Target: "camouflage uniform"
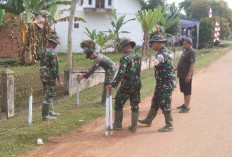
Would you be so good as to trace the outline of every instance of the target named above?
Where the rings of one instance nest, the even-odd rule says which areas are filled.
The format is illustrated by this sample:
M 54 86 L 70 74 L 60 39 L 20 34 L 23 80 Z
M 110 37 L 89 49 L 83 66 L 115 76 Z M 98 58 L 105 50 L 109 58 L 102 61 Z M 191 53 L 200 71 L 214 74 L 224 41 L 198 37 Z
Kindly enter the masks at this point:
M 102 99 L 101 102 L 104 103 L 106 99 L 106 88 L 105 88 L 113 79 L 115 75 L 116 68 L 115 65 L 112 60 L 105 56 L 101 54 L 98 54 L 96 58 L 94 60 L 94 64 L 89 72 L 84 75 L 84 78 L 88 79 L 93 72 L 94 74 L 94 72 L 99 66 L 103 68 L 105 71 L 105 79 L 103 89 L 102 95 Z
M 152 101 L 152 105 L 151 105 L 157 112 L 160 107 L 163 112 L 164 113 L 170 113 L 171 111 L 171 98 L 173 89 L 176 87 L 176 81 L 175 74 L 173 66 L 172 57 L 169 50 L 164 46 L 163 46 L 156 56 L 156 59 L 160 62 L 158 66 L 155 67 L 156 89 L 155 87 L 155 90 L 154 95 Z
M 141 58 L 132 50 L 127 51 L 125 54 L 120 60 L 120 66 L 117 74 L 114 80 L 111 84 L 114 88 L 116 88 L 121 80 L 122 80 L 121 85 L 119 89 L 115 98 L 115 111 L 121 111 L 124 105 L 128 98 L 130 99 L 131 109 L 132 111 L 137 112 L 139 108 L 138 104 L 140 103 L 140 96 L 141 82 L 140 78 L 141 66 Z
M 60 77 L 60 73 L 58 59 L 57 55 L 55 53 L 54 49 L 50 46 L 47 45 L 44 49 L 40 51 L 40 76 L 44 87 L 45 95 L 44 105 L 46 105 L 50 106 L 51 109 L 51 106 L 53 111 L 53 102 L 55 95 L 56 78 Z

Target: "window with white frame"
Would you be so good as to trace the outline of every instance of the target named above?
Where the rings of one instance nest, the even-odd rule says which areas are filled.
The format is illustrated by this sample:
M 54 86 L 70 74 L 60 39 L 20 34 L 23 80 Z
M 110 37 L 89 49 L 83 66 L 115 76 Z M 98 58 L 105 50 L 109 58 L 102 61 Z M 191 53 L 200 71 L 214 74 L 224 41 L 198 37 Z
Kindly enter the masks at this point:
M 8 0 L 0 0 L 0 3 L 3 4 L 7 3 Z
M 91 5 L 92 5 L 92 0 L 88 0 L 88 4 Z

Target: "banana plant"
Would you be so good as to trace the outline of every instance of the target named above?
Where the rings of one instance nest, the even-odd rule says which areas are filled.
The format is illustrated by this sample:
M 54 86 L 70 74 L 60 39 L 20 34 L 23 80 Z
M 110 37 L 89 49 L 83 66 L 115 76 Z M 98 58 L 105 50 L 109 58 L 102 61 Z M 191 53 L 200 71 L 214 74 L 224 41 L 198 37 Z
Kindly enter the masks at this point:
M 136 17 L 139 23 L 141 24 L 143 32 L 144 32 L 144 37 L 143 48 L 142 53 L 143 51 L 143 57 L 147 55 L 146 54 L 149 49 L 149 43 L 150 33 L 157 31 L 155 26 L 159 24 L 158 23 L 165 25 L 165 19 L 163 15 L 162 14 L 162 8 L 160 5 L 157 9 L 151 10 L 152 9 L 147 10 L 143 10 L 139 11 Z
M 125 33 L 123 34 L 127 33 L 131 33 L 128 31 L 123 31 L 121 30 L 122 26 L 131 21 L 137 20 L 135 19 L 137 18 L 133 18 L 126 20 L 125 19 L 126 16 L 125 15 L 118 17 L 117 16 L 116 11 L 114 10 L 112 11 L 113 17 L 113 18 L 108 17 L 110 21 L 111 27 L 113 28 L 108 28 L 110 33 L 116 34 L 115 35 L 115 52 L 118 52 L 119 47 L 120 43 L 119 36 L 122 32 L 122 34 Z
M 92 32 L 86 27 L 85 28 L 86 32 L 85 33 L 90 39 L 96 42 L 97 36 L 97 32 L 95 28 Z
M 54 17 L 57 7 L 58 4 L 70 4 L 70 2 L 69 1 L 49 0 L 7 0 L 9 1 L 5 4 L 0 4 L 0 9 L 4 9 L 13 16 L 17 19 L 19 20 L 19 25 L 22 36 L 22 43 L 20 55 L 20 59 L 22 64 L 30 64 L 34 63 L 37 56 L 38 47 L 37 44 L 39 39 L 37 37 L 34 23 L 37 15 L 41 15 L 41 16 L 45 17 L 44 29 L 45 28 L 50 29 L 51 24 L 56 22 L 55 18 Z M 44 41 L 41 43 L 46 43 L 46 38 L 49 32 L 48 30 L 43 30 L 43 34 L 40 40 Z
M 108 34 L 104 34 L 100 32 L 100 33 L 97 34 L 96 42 L 100 47 L 100 53 L 104 50 L 110 47 L 111 47 L 109 41 L 110 41 L 115 38 L 115 34 L 113 33 Z
M 5 10 L 4 9 L 0 9 L 0 27 L 5 27 L 9 21 L 9 19 L 5 20 L 4 17 L 5 19 Z

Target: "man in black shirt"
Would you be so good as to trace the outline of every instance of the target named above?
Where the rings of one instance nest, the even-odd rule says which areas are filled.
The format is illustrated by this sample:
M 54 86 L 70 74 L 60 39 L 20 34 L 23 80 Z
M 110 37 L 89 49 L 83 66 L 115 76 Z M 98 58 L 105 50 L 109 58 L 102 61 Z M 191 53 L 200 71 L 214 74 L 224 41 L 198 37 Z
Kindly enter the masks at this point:
M 184 104 L 176 108 L 181 109 L 180 113 L 185 113 L 190 111 L 190 107 L 189 106 L 191 97 L 192 81 L 196 56 L 196 54 L 192 47 L 192 39 L 190 38 L 185 38 L 183 41 L 183 46 L 185 50 L 184 50 L 183 54 L 182 54 L 178 64 L 177 69 L 178 70 L 177 75 L 179 79 L 180 89 L 183 94 L 184 92 Z

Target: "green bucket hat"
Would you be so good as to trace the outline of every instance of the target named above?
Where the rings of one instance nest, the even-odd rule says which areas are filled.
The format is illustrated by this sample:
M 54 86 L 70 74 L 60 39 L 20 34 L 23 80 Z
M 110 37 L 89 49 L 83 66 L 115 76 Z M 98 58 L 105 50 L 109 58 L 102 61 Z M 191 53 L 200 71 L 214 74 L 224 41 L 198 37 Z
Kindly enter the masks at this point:
M 59 37 L 57 35 L 51 34 L 48 38 L 48 40 L 57 44 L 61 43 L 59 41 Z
M 132 47 L 133 49 L 136 45 L 136 43 L 135 42 L 130 40 L 130 39 L 125 38 L 121 40 L 120 45 L 121 49 L 127 45 L 128 44 L 130 44 Z
M 159 34 L 154 34 L 156 35 L 151 35 L 150 38 L 150 43 L 153 42 L 166 42 L 167 40 L 163 35 Z

